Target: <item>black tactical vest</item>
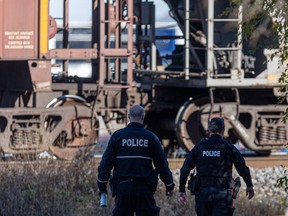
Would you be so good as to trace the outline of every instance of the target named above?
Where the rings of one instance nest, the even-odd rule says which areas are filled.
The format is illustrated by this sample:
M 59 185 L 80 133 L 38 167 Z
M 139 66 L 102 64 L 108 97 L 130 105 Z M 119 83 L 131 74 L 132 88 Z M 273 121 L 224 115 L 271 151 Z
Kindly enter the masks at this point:
M 230 187 L 231 182 L 232 178 L 232 166 L 231 155 L 228 144 L 226 142 L 221 136 L 217 135 L 212 136 L 198 144 L 196 165 L 197 169 L 197 175 L 200 181 L 200 186 L 217 186 Z

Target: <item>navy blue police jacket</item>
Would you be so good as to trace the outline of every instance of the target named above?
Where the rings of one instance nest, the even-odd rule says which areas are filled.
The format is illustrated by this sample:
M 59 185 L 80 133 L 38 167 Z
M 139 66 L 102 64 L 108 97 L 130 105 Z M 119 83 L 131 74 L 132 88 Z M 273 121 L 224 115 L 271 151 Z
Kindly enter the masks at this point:
M 137 181 L 142 181 L 151 185 L 156 189 L 158 178 L 158 174 L 160 174 L 160 179 L 165 183 L 166 189 L 173 190 L 174 186 L 172 174 L 169 168 L 167 160 L 158 137 L 152 132 L 144 128 L 142 124 L 134 122 L 129 124 L 124 128 L 113 133 L 108 143 L 108 145 L 104 153 L 98 169 L 98 187 L 100 191 L 105 191 L 110 177 L 112 168 L 113 168 L 113 181 L 115 185 L 123 181 L 130 179 Z M 154 163 L 155 169 L 152 167 Z
M 186 158 L 180 171 L 180 175 L 179 192 L 185 192 L 185 187 L 187 179 L 191 170 L 196 166 L 196 171 L 198 179 L 200 186 L 222 186 L 227 188 L 231 187 L 232 177 L 232 169 L 234 165 L 238 173 L 243 179 L 247 186 L 248 187 L 253 186 L 250 171 L 245 162 L 244 158 L 236 147 L 223 139 L 221 135 L 217 134 L 212 134 L 209 138 L 201 140 L 189 153 Z

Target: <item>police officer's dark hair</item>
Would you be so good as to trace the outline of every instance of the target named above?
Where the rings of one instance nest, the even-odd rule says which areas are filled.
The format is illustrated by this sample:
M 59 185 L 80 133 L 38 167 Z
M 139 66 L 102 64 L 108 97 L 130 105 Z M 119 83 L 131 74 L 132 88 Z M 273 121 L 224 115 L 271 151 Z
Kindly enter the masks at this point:
M 225 126 L 223 118 L 215 117 L 217 118 L 212 118 L 209 124 L 209 130 L 213 133 L 219 133 L 225 129 Z
M 142 106 L 138 105 L 133 105 L 129 110 L 129 115 L 133 118 L 139 119 L 140 118 L 144 116 L 145 115 L 144 108 Z

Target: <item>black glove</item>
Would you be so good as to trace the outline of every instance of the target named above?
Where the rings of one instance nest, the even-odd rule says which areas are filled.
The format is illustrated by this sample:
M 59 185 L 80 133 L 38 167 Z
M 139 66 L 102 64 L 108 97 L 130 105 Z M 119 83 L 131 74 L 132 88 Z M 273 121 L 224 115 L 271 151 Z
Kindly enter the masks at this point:
M 175 184 L 174 183 L 170 183 L 172 184 L 165 185 L 167 191 L 173 191 L 175 186 Z
M 98 181 L 98 188 L 100 192 L 105 192 L 106 191 L 107 193 L 107 183 L 103 183 Z

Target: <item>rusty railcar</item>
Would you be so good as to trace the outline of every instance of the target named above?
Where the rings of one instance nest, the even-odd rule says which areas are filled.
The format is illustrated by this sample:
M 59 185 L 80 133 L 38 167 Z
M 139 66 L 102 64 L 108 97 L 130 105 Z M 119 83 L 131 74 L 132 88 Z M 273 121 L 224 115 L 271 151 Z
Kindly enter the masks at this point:
M 249 149 L 262 153 L 269 154 L 270 150 L 283 148 L 288 138 L 288 126 L 281 121 L 288 104 L 277 105 L 278 90 L 281 70 L 273 60 L 262 64 L 274 51 L 262 48 L 253 55 L 249 54 L 246 42 L 241 43 L 241 29 L 235 30 L 244 17 L 241 7 L 234 17 L 219 16 L 228 5 L 229 1 L 221 1 L 165 0 L 183 35 L 178 37 L 162 37 L 155 34 L 155 6 L 152 1 L 130 0 L 91 0 L 92 11 L 86 11 L 92 15 L 90 47 L 71 47 L 71 27 L 69 21 L 69 0 L 58 1 L 63 8 L 61 27 L 49 13 L 49 0 L 1 0 L 0 5 L 1 16 L 0 21 L 0 126 L 1 152 L 5 154 L 36 154 L 47 151 L 61 159 L 71 159 L 84 156 L 93 150 L 98 139 L 99 125 L 99 118 L 103 118 L 105 124 L 110 131 L 126 123 L 126 114 L 130 104 L 139 103 L 145 107 L 146 113 L 145 126 L 158 134 L 167 150 L 171 152 L 180 146 L 190 149 L 206 134 L 208 121 L 213 116 L 221 116 L 225 118 L 226 124 L 225 136 L 233 142 L 239 142 Z M 91 75 L 88 79 L 69 75 L 69 62 L 88 61 L 91 66 Z M 155 40 L 171 40 L 181 37 L 185 44 L 176 46 L 172 55 L 159 56 Z M 61 34 L 61 46 L 51 48 L 48 43 Z M 172 59 L 171 64 L 164 68 L 158 67 L 159 59 Z M 50 72 L 61 64 L 57 74 Z M 86 72 L 81 69 L 80 74 Z

